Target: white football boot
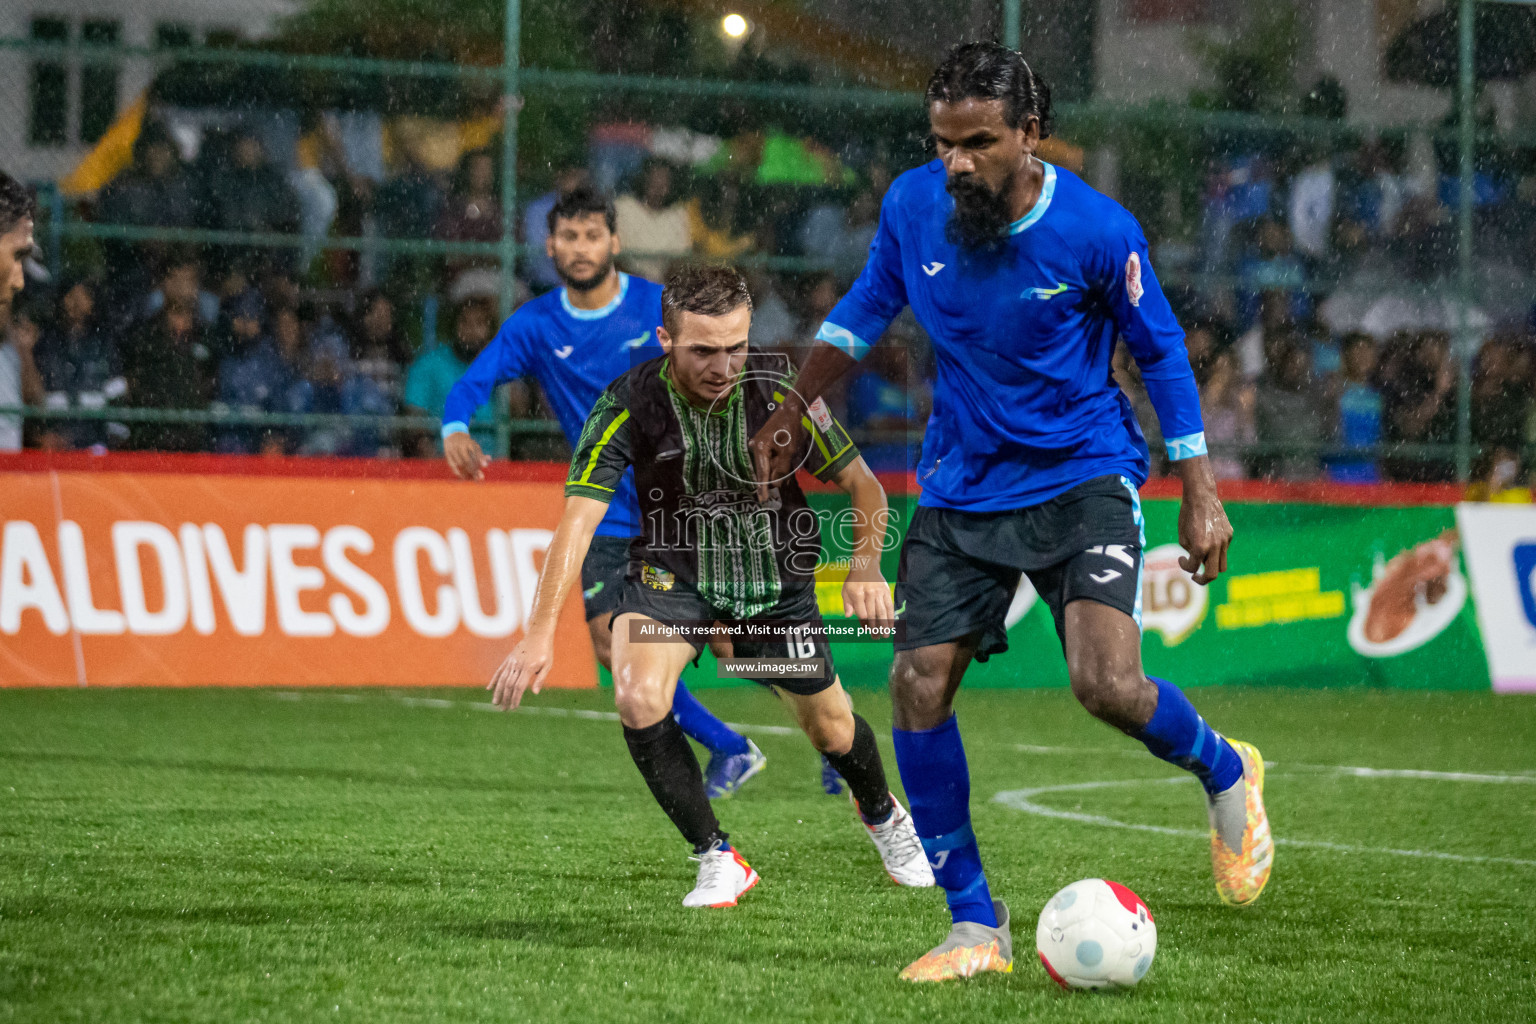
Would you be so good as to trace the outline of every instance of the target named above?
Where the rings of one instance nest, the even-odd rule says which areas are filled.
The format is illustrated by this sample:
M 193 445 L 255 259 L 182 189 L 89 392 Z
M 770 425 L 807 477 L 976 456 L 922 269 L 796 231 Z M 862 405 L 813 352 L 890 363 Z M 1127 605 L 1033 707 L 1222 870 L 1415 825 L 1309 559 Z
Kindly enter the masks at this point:
M 736 905 L 738 898 L 758 883 L 760 877 L 734 849 L 722 849 L 717 846 L 693 858 L 700 862 L 695 888 L 683 898 L 683 906 L 696 908 L 718 908 Z
M 893 811 L 885 821 L 877 825 L 864 824 L 889 876 L 899 885 L 911 887 L 931 887 L 935 885 L 935 877 L 910 815 L 892 795 Z

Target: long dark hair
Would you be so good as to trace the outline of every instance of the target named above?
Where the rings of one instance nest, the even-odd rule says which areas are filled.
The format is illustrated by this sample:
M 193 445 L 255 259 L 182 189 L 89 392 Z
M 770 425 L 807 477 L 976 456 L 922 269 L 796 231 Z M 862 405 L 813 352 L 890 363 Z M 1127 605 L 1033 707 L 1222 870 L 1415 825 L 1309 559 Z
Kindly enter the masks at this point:
M 1005 100 L 1004 120 L 1011 128 L 1021 128 L 1030 117 L 1038 119 L 1040 138 L 1047 138 L 1053 125 L 1050 88 L 1029 66 L 1020 53 L 995 42 L 978 41 L 958 44 L 952 48 L 930 78 L 925 91 L 925 104 L 941 101 L 951 103 L 966 99 Z

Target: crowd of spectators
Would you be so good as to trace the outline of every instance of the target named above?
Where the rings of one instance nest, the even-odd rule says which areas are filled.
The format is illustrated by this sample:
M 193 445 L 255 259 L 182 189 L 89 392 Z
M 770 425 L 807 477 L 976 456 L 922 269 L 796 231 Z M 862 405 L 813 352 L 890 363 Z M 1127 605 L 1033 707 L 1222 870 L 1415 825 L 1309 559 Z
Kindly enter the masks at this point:
M 496 332 L 499 277 L 496 256 L 478 251 L 404 255 L 324 248 L 326 233 L 495 244 L 502 236 L 500 165 L 493 151 L 460 132 L 453 159 L 404 157 L 392 173 L 358 176 L 322 125 L 301 137 L 294 166 L 280 169 L 255 132 L 209 130 L 192 161 L 151 122 L 135 146 L 133 164 L 99 192 L 93 214 L 102 223 L 297 235 L 302 243 L 188 246 L 130 239 L 104 241 L 92 274 L 63 279 L 21 310 L 0 353 L 0 389 L 54 408 L 224 410 L 267 413 L 440 414 L 448 387 Z M 1443 152 L 1399 140 L 1282 149 L 1239 139 L 1211 145 L 1195 241 L 1153 237 L 1153 258 L 1185 327 L 1217 476 L 1230 479 L 1432 482 L 1454 480 L 1460 382 L 1450 284 L 1456 183 Z M 798 354 L 863 264 L 892 172 L 879 153 L 833 153 L 809 140 L 760 130 L 722 141 L 633 127 L 593 131 L 588 164 L 559 171 L 517 212 L 519 301 L 560 284 L 542 250 L 556 193 L 582 183 L 613 189 L 626 269 L 656 279 L 677 258 L 746 260 L 756 302 L 753 345 Z M 1470 364 L 1470 430 L 1478 452 L 1474 476 L 1490 494 L 1525 485 L 1536 468 L 1536 316 L 1519 251 L 1536 242 L 1536 176 L 1495 161 L 1480 169 L 1476 190 L 1481 289 L 1470 317 L 1480 345 Z M 429 457 L 438 450 L 432 431 L 385 426 L 117 422 L 105 419 L 31 421 L 27 442 L 45 447 Z M 891 327 L 895 338 L 829 397 L 882 470 L 914 467 L 928 408 L 934 358 L 910 314 Z M 1122 350 L 1114 366 L 1159 460 L 1155 418 L 1132 363 Z M 547 417 L 536 388 L 514 386 L 499 398 L 503 415 Z M 806 258 L 805 269 L 771 273 L 753 259 L 762 256 Z M 474 430 L 491 444 L 496 412 L 487 408 Z

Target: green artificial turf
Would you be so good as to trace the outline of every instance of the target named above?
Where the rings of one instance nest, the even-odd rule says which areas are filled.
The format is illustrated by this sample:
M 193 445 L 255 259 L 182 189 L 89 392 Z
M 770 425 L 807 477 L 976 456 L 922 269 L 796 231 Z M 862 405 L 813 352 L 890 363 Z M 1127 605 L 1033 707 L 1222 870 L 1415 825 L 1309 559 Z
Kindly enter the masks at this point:
M 1276 837 L 1347 847 L 1280 845 L 1271 887 L 1254 909 L 1226 909 L 1214 895 L 1204 839 L 1030 813 L 992 800 L 996 793 L 1092 782 L 1129 784 L 1024 794 L 1037 807 L 1178 830 L 1203 831 L 1204 809 L 1195 783 L 1151 784 L 1180 774 L 1088 717 L 1061 691 L 963 693 L 959 710 L 973 773 L 974 820 L 994 890 L 1015 912 L 1016 973 L 918 988 L 896 980 L 898 969 L 943 937 L 948 924 L 940 891 L 894 888 L 844 801 L 820 793 L 816 759 L 801 736 L 754 732 L 771 765 L 718 812 L 763 881 L 732 910 L 684 911 L 694 866 L 629 761 L 617 723 L 587 713 L 608 710 L 608 693 L 544 693 L 535 713 L 485 714 L 480 691 L 418 693 L 230 691 L 0 691 L 0 1021 L 925 1021 L 1530 1021 L 1536 1009 L 1536 700 L 1493 695 L 1229 689 L 1193 692 L 1214 726 L 1257 744 L 1271 762 L 1267 797 Z M 1146 981 L 1127 995 L 1058 993 L 1033 956 L 1037 911 L 1060 885 L 1096 875 L 1132 886 L 1157 915 L 1160 950 Z M 768 693 L 741 688 L 704 694 L 729 720 L 783 726 L 788 720 Z M 1338 771 L 1338 766 L 1476 773 L 1483 778 L 1451 779 Z M 888 737 L 885 695 L 859 692 L 858 706 Z M 1386 849 L 1494 859 L 1447 860 Z

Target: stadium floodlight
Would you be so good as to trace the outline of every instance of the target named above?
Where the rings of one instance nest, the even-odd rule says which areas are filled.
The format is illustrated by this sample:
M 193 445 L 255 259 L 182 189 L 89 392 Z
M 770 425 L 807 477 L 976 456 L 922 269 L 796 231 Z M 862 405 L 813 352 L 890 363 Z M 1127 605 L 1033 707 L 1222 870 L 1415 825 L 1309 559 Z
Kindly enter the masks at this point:
M 749 32 L 750 25 L 747 19 L 738 13 L 731 13 L 724 16 L 721 23 L 722 30 L 730 39 L 741 39 Z

